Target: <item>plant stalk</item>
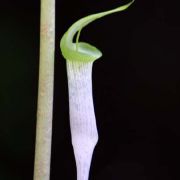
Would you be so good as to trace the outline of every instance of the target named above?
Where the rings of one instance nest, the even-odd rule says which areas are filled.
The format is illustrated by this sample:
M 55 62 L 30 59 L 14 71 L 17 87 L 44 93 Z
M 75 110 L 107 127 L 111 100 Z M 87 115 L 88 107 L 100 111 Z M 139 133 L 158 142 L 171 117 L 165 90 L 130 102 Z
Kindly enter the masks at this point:
M 89 173 L 91 162 L 93 152 L 96 144 L 98 140 L 98 134 L 96 124 L 96 120 L 94 110 L 92 92 L 92 68 L 93 62 L 85 62 L 71 61 L 67 60 L 68 88 L 69 86 L 69 97 L 70 119 L 71 137 L 73 146 L 76 163 L 77 171 L 77 180 L 88 180 Z
M 52 125 L 52 121 L 53 99 L 53 92 L 54 70 L 54 63 L 55 41 L 55 0 L 41 0 L 41 13 L 40 17 L 41 21 L 40 24 L 40 52 L 39 75 L 38 99 L 37 115 L 36 136 L 35 154 L 34 173 L 34 180 L 50 180 L 50 165 L 51 147 Z

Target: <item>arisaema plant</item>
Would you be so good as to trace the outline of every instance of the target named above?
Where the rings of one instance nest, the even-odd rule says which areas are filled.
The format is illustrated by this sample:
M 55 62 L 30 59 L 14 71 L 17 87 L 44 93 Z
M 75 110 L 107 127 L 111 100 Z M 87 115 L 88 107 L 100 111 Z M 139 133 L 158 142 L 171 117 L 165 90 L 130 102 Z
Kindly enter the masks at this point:
M 63 36 L 60 42 L 60 47 L 63 57 L 66 59 L 68 80 L 69 94 L 70 123 L 72 143 L 76 162 L 77 172 L 77 180 L 88 180 L 90 166 L 93 152 L 98 140 L 98 133 L 97 129 L 93 103 L 92 90 L 92 70 L 93 62 L 102 56 L 102 52 L 95 47 L 85 42 L 80 42 L 79 40 L 82 29 L 90 23 L 107 15 L 118 12 L 126 10 L 134 1 L 134 0 L 129 3 L 109 11 L 99 13 L 87 16 L 79 20 L 72 25 Z M 76 42 L 72 42 L 75 36 L 76 34 Z

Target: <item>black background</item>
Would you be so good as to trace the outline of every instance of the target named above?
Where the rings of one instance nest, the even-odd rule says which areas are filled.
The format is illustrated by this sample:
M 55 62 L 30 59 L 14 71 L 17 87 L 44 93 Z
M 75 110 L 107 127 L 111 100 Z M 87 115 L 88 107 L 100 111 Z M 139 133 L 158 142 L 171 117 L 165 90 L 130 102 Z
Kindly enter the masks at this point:
M 180 70 L 180 12 L 178 8 L 178 0 L 165 1 L 161 0 L 137 0 L 127 11 L 111 15 L 93 23 L 83 30 L 81 39 L 97 46 L 103 53 L 103 57 L 94 63 L 93 74 L 93 85 L 94 103 L 99 134 L 99 141 L 94 153 L 91 171 L 90 180 L 128 180 L 132 179 L 145 180 L 175 180 L 180 178 L 180 159 L 179 155 L 180 125 L 179 121 L 180 117 Z M 17 1 L 7 0 L 0 3 L 0 180 L 33 180 L 33 172 L 37 94 L 39 54 L 39 31 L 40 1 L 35 0 L 27 1 Z M 76 174 L 75 164 L 70 137 L 68 107 L 68 93 L 65 61 L 62 57 L 59 48 L 59 42 L 62 35 L 73 22 L 86 15 L 114 8 L 129 1 L 124 1 L 70 0 L 56 0 L 56 47 L 55 70 L 54 105 L 51 180 L 76 180 Z

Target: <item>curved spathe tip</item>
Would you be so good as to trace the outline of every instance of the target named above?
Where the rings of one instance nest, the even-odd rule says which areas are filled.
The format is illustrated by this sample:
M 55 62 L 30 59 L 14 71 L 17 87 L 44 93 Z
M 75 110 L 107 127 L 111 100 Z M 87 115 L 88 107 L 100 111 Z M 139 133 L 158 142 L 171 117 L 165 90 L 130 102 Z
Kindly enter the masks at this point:
M 131 1 L 131 2 L 125 5 L 119 7 L 112 10 L 107 11 L 91 15 L 85 17 L 79 20 L 73 24 L 63 36 L 60 42 L 60 46 L 62 54 L 66 60 L 75 61 L 84 61 L 82 62 L 94 61 L 100 58 L 102 55 L 101 51 L 96 48 L 96 47 L 84 42 L 79 42 L 79 38 L 81 30 L 90 23 L 100 18 L 113 13 L 122 11 L 127 9 L 134 1 L 134 0 Z M 76 43 L 73 43 L 73 39 L 76 33 L 77 33 Z

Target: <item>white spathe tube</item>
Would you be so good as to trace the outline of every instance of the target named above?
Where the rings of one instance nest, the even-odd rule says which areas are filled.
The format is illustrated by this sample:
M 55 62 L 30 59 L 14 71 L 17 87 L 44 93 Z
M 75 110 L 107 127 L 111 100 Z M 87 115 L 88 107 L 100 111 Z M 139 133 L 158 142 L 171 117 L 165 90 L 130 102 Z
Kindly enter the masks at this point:
M 76 162 L 77 172 L 77 180 L 88 180 L 92 156 L 93 152 L 98 140 L 98 135 L 94 110 L 92 92 L 92 68 L 93 62 L 85 62 L 71 61 L 67 61 L 68 86 L 69 88 L 69 97 L 70 119 L 70 123 L 72 143 Z

